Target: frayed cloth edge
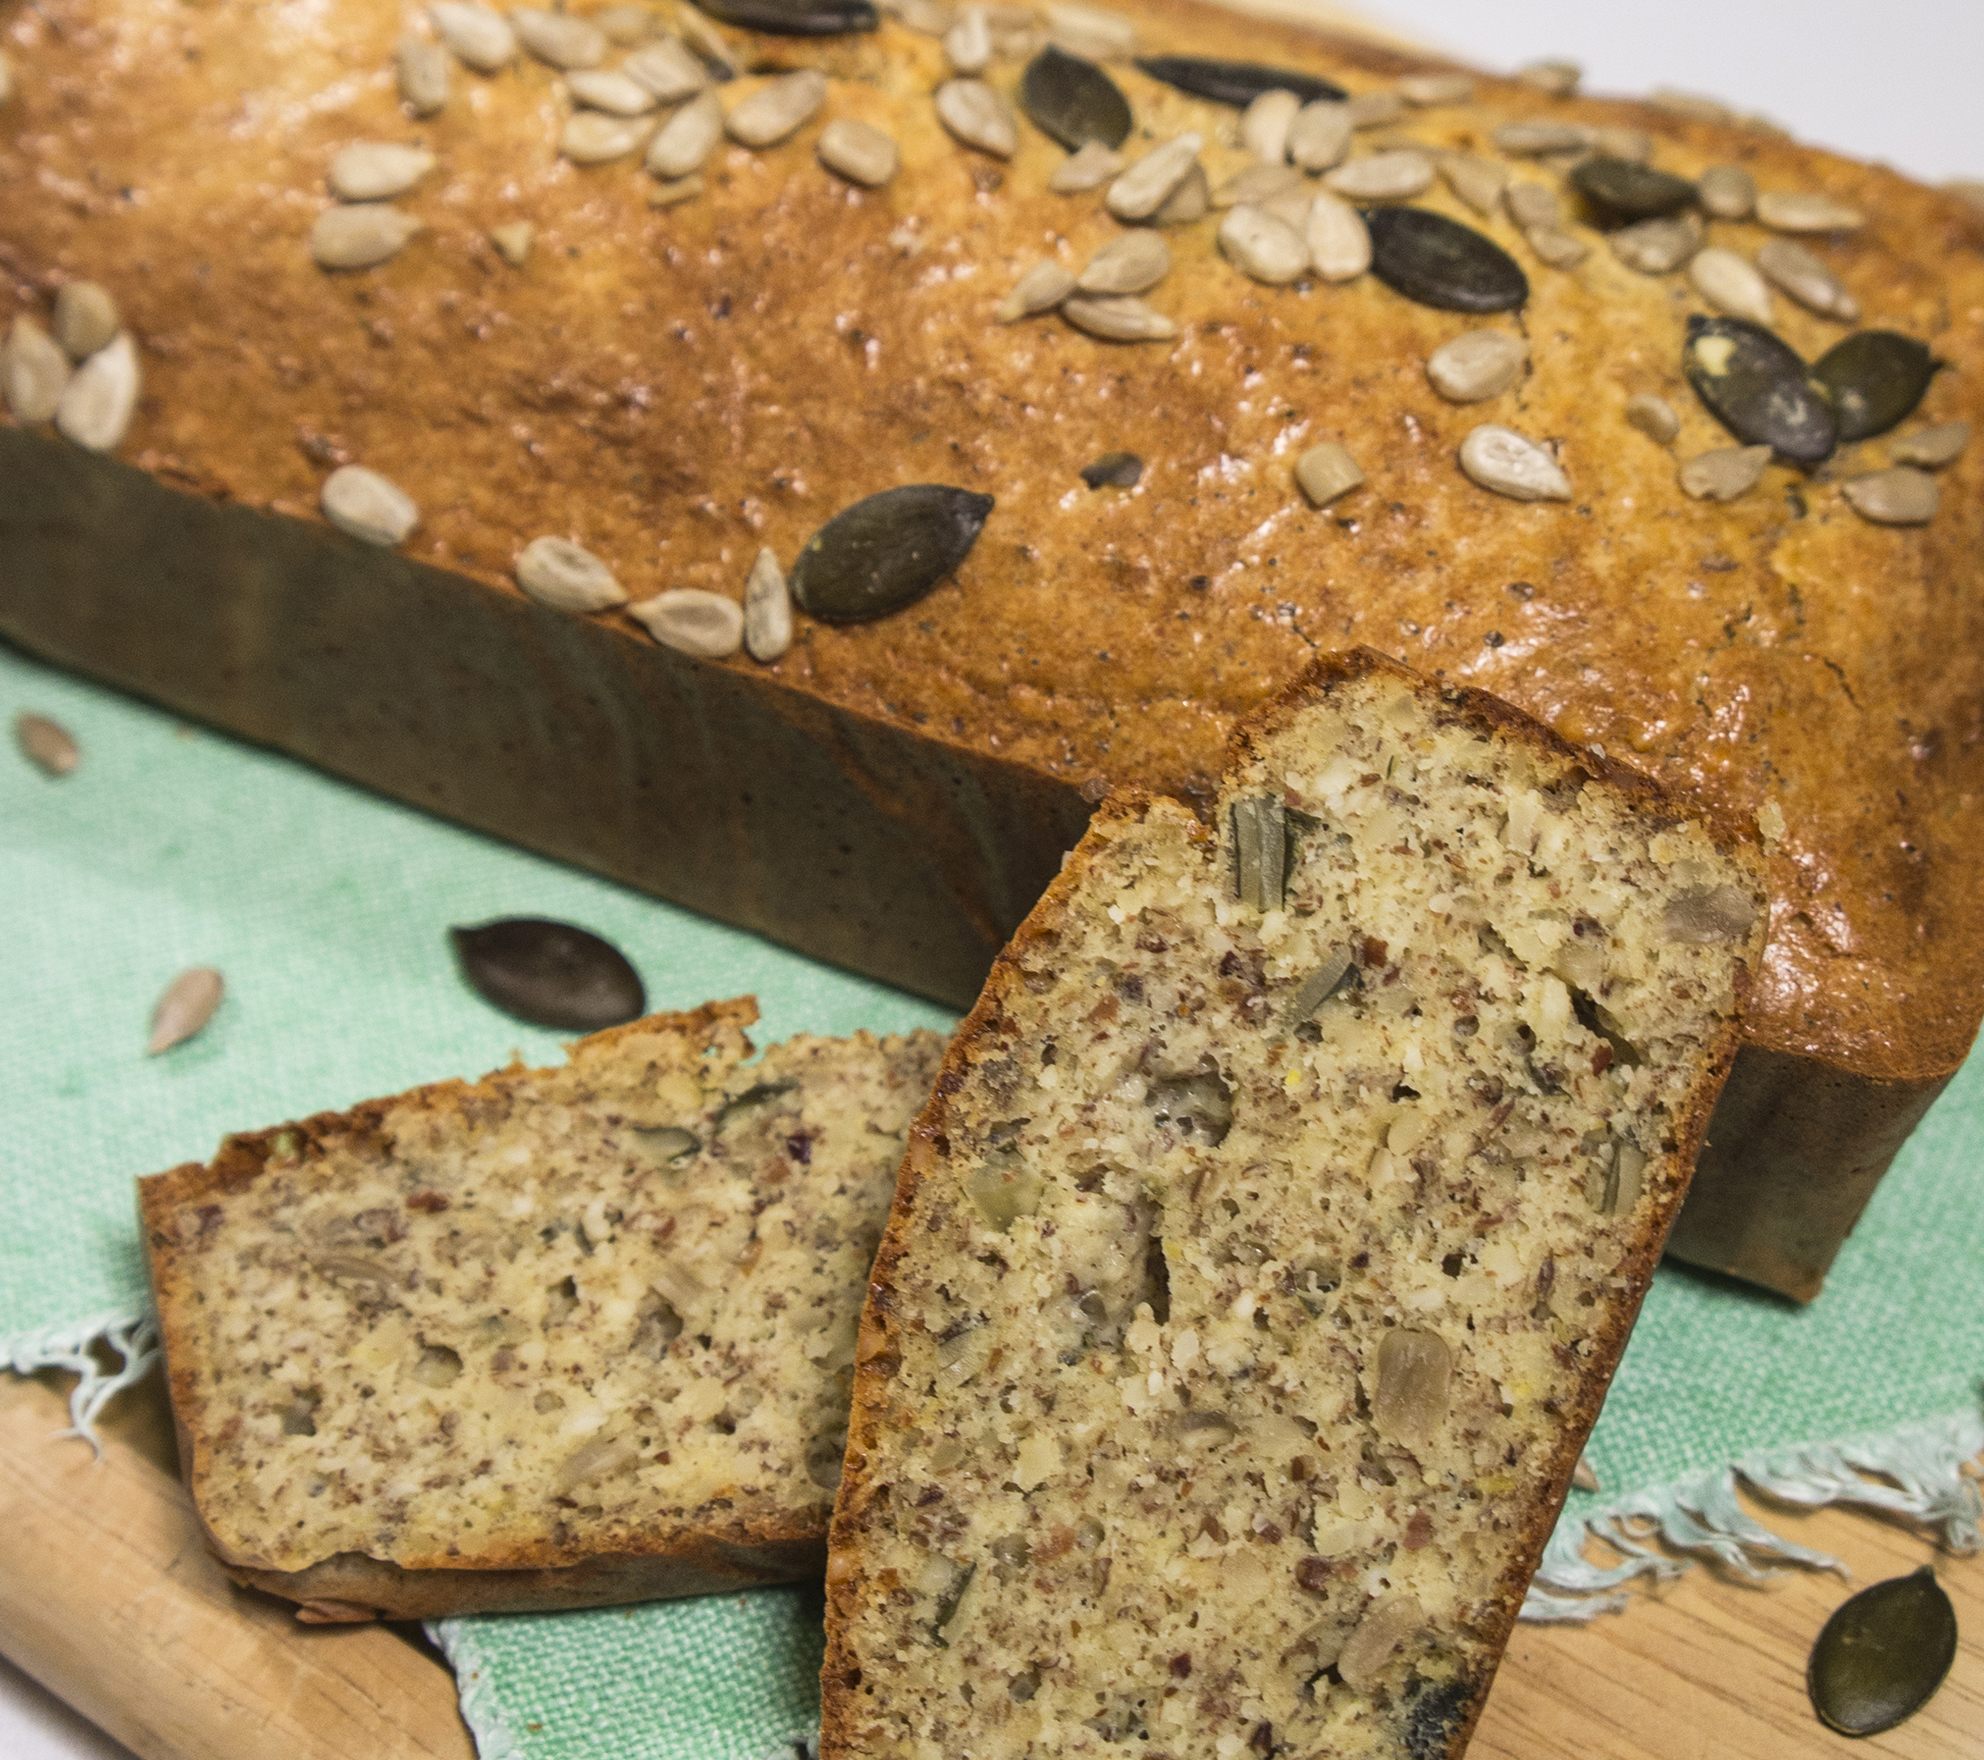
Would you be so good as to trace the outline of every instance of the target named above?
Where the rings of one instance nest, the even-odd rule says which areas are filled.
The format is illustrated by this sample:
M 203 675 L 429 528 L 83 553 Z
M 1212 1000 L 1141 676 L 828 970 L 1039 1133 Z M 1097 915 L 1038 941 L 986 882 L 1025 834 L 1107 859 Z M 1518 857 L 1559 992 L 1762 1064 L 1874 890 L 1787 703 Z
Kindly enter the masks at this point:
M 1875 1435 L 1759 1450 L 1726 1465 L 1559 1518 L 1519 1616 L 1530 1622 L 1582 1623 L 1630 1602 L 1624 1586 L 1639 1576 L 1671 1581 L 1699 1558 L 1710 1558 L 1749 1581 L 1761 1581 L 1792 1565 L 1849 1574 L 1839 1560 L 1779 1536 L 1747 1513 L 1737 1500 L 1739 1482 L 1769 1499 L 1807 1508 L 1850 1505 L 1905 1517 L 1937 1531 L 1942 1546 L 1956 1555 L 1975 1553 L 1984 1542 L 1984 1496 L 1963 1469 L 1984 1451 L 1984 1413 L 1968 1413 Z M 1584 1549 L 1595 1538 L 1621 1554 L 1617 1564 L 1594 1565 Z
M 70 1428 L 53 1433 L 57 1438 L 74 1437 L 84 1441 L 100 1459 L 103 1445 L 94 1425 L 111 1398 L 144 1378 L 159 1357 L 157 1323 L 149 1310 L 117 1310 L 77 1322 L 49 1326 L 0 1337 L 0 1365 L 24 1377 L 51 1368 L 75 1373 L 79 1380 L 68 1396 Z M 119 1367 L 107 1370 L 97 1359 L 99 1349 L 106 1349 L 119 1359 Z

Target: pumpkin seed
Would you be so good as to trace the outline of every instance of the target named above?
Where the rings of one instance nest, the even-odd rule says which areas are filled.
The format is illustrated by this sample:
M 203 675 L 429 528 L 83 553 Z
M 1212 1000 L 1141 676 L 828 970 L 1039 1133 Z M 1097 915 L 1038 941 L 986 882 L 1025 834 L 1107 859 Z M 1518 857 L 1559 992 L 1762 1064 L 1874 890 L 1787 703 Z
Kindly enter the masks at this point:
M 1119 147 L 1132 130 L 1132 114 L 1128 100 L 1106 72 L 1092 62 L 1049 45 L 1028 63 L 1018 89 L 1021 107 L 1038 128 L 1072 152 L 1094 141 L 1112 149 Z
M 879 129 L 853 118 L 837 118 L 824 128 L 815 148 L 820 161 L 829 169 L 855 183 L 871 188 L 886 185 L 897 173 L 901 158 L 895 140 Z
M 80 753 L 75 741 L 65 728 L 51 718 L 30 712 L 22 712 L 16 716 L 14 731 L 17 743 L 23 755 L 46 775 L 58 778 L 73 772 L 80 760 Z
M 1701 250 L 1689 263 L 1688 272 L 1691 283 L 1707 302 L 1721 312 L 1768 326 L 1774 317 L 1768 284 L 1760 271 L 1750 261 L 1725 247 L 1711 247 Z
M 1284 905 L 1287 852 L 1286 807 L 1280 796 L 1270 794 L 1235 798 L 1230 813 L 1234 852 L 1235 897 L 1261 911 L 1280 910 Z
M 1515 72 L 1514 79 L 1558 98 L 1573 95 L 1581 81 L 1583 71 L 1579 63 L 1566 59 L 1543 59 L 1526 64 Z
M 1759 247 L 1756 257 L 1757 266 L 1773 284 L 1810 311 L 1845 322 L 1857 321 L 1862 312 L 1859 304 L 1825 263 L 1806 247 L 1788 238 L 1772 238 Z
M 1529 358 L 1528 345 L 1521 337 L 1501 330 L 1479 329 L 1467 331 L 1438 348 L 1427 361 L 1427 374 L 1437 392 L 1449 401 L 1459 404 L 1477 403 L 1503 394 L 1517 382 Z
M 4 349 L 0 349 L 0 394 L 16 419 L 24 424 L 36 424 L 53 419 L 72 371 L 68 357 L 52 337 L 28 316 L 20 315 L 10 325 Z
M 746 582 L 743 610 L 743 645 L 754 660 L 769 664 L 782 656 L 790 648 L 793 632 L 791 601 L 783 571 L 770 547 L 761 547 Z
M 596 1031 L 640 1017 L 646 1004 L 643 986 L 635 969 L 619 950 L 592 932 L 559 921 L 518 917 L 450 928 L 450 940 L 464 978 L 484 1000 L 506 1013 L 530 1023 L 558 1030 Z
M 1327 189 L 1352 202 L 1389 202 L 1406 200 L 1425 192 L 1433 182 L 1434 166 L 1430 157 L 1414 149 L 1397 149 L 1351 160 L 1325 174 L 1323 181 Z
M 627 606 L 628 613 L 643 625 L 658 643 L 700 659 L 724 659 L 736 654 L 744 639 L 744 612 L 737 603 L 722 595 L 699 589 L 677 589 Z
M 1099 141 L 1090 141 L 1078 149 L 1056 167 L 1049 178 L 1049 188 L 1056 193 L 1085 193 L 1108 183 L 1122 171 L 1124 164 L 1122 156 Z
M 1492 136 L 1495 146 L 1505 154 L 1515 157 L 1541 157 L 1554 154 L 1587 150 L 1592 143 L 1591 131 L 1582 124 L 1533 120 L 1524 120 L 1503 124 L 1496 128 Z
M 1963 420 L 1952 420 L 1922 430 L 1891 443 L 1890 453 L 1895 463 L 1930 469 L 1942 467 L 1954 461 L 1964 451 L 1970 436 L 1970 424 Z
M 827 36 L 875 30 L 880 20 L 871 0 L 695 0 L 700 10 L 721 22 L 737 28 L 777 35 L 800 36 Z
M 418 508 L 409 496 L 384 476 L 360 465 L 346 465 L 332 473 L 322 486 L 321 507 L 328 521 L 336 528 L 364 542 L 390 548 L 402 544 L 419 522 Z
M 1691 214 L 1638 222 L 1608 235 L 1614 254 L 1630 268 L 1648 275 L 1667 274 L 1686 265 L 1701 248 L 1705 240 L 1704 226 L 1697 216 Z
M 1293 167 L 1286 164 L 1258 163 L 1247 166 L 1213 191 L 1212 206 L 1219 210 L 1243 204 L 1259 206 L 1299 193 L 1306 195 L 1309 189 L 1308 181 Z
M 1925 1566 L 1910 1575 L 1876 1584 L 1850 1597 L 1829 1617 L 1813 1648 L 1807 1671 L 1808 1691 L 1816 1714 L 1829 1727 L 1847 1736 L 1869 1736 L 1892 1729 L 1921 1709 L 1942 1685 L 1954 1661 L 1959 1640 L 1955 1611 L 1930 1566 Z
M 1658 444 L 1667 445 L 1678 435 L 1680 424 L 1679 416 L 1665 399 L 1651 393 L 1638 393 L 1629 399 L 1625 408 L 1626 421 L 1634 428 Z
M 1757 193 L 1754 179 L 1746 169 L 1732 165 L 1717 165 L 1706 170 L 1697 185 L 1698 198 L 1705 210 L 1714 217 L 1733 221 L 1747 219 L 1754 211 Z
M 1397 84 L 1397 93 L 1404 103 L 1415 108 L 1426 108 L 1465 105 L 1473 100 L 1476 83 L 1469 75 L 1433 73 L 1402 77 Z
M 1135 454 L 1123 451 L 1116 451 L 1102 455 L 1078 472 L 1086 485 L 1093 491 L 1105 487 L 1134 488 L 1140 480 L 1143 470 L 1143 461 Z
M 1343 88 L 1328 80 L 1258 63 L 1180 56 L 1140 57 L 1135 64 L 1149 76 L 1189 95 L 1243 108 L 1264 92 L 1273 89 L 1287 90 L 1305 103 L 1319 99 L 1344 100 L 1348 95 Z
M 1309 978 L 1305 979 L 1283 1015 L 1281 1024 L 1282 1032 L 1291 1031 L 1314 1016 L 1320 1005 L 1339 989 L 1354 963 L 1350 947 L 1346 944 L 1336 949 Z
M 1268 166 L 1279 167 L 1286 161 L 1289 131 L 1302 106 L 1294 93 L 1278 88 L 1263 93 L 1248 105 L 1240 121 L 1240 141 L 1243 149 Z
M 96 452 L 111 452 L 123 441 L 134 414 L 141 387 L 141 373 L 135 345 L 128 333 L 123 333 L 82 362 L 64 386 L 53 420 L 58 431 L 75 443 Z
M 1327 171 L 1339 165 L 1347 155 L 1353 130 L 1347 104 L 1326 98 L 1313 100 L 1304 106 L 1291 125 L 1287 145 L 1288 158 L 1301 169 L 1312 174 Z
M 1019 139 L 1016 119 L 1003 97 L 990 85 L 978 79 L 955 78 L 938 87 L 934 98 L 939 119 L 950 134 L 963 144 L 999 158 L 1010 158 L 1017 149 Z
M 1359 211 L 1328 191 L 1317 193 L 1309 207 L 1305 225 L 1305 238 L 1313 271 L 1326 283 L 1341 283 L 1355 278 L 1371 268 L 1373 250 L 1370 231 Z
M 630 48 L 642 43 L 654 33 L 656 20 L 651 8 L 634 0 L 621 0 L 616 4 L 610 5 L 593 15 L 592 21 L 614 46 Z
M 1053 260 L 1043 260 L 1028 271 L 998 308 L 997 317 L 1000 323 L 1010 323 L 1057 307 L 1075 290 L 1076 280 L 1072 272 Z
M 578 544 L 556 536 L 542 536 L 531 541 L 520 554 L 514 567 L 518 585 L 530 598 L 550 608 L 581 614 L 592 613 L 625 604 L 628 596 L 606 563 Z
M 1549 451 L 1515 431 L 1489 423 L 1473 429 L 1462 443 L 1458 457 L 1465 473 L 1480 486 L 1515 499 L 1527 501 L 1572 499 L 1572 489 L 1567 477 Z
M 1511 218 L 1519 228 L 1525 231 L 1540 227 L 1559 227 L 1561 223 L 1561 204 L 1555 191 L 1544 184 L 1530 182 L 1511 182 L 1504 191 L 1504 203 Z
M 610 163 L 639 151 L 651 132 L 652 125 L 646 118 L 611 115 L 597 111 L 581 110 L 568 117 L 560 133 L 558 145 L 560 153 L 574 164 L 586 166 Z
M 1924 471 L 1904 466 L 1868 473 L 1847 480 L 1841 485 L 1844 497 L 1859 515 L 1873 523 L 1885 525 L 1923 525 L 1933 518 L 1940 502 L 1937 481 Z
M 619 117 L 642 116 L 656 107 L 657 99 L 646 87 L 621 70 L 575 70 L 567 75 L 565 83 L 574 103 Z
M 1397 92 L 1380 90 L 1355 94 L 1347 100 L 1347 109 L 1353 129 L 1362 130 L 1388 125 L 1398 121 L 1403 116 L 1404 106 Z
M 534 242 L 536 228 L 530 221 L 515 221 L 490 228 L 489 237 L 493 246 L 506 263 L 515 268 L 521 268 L 527 260 Z
M 725 119 L 725 127 L 733 139 L 748 147 L 763 149 L 782 141 L 810 120 L 823 105 L 828 91 L 826 76 L 814 68 L 805 68 L 773 78 L 738 103 Z
M 52 321 L 54 337 L 73 361 L 81 362 L 104 347 L 116 336 L 122 324 L 114 296 L 97 282 L 79 280 L 64 283 L 55 296 Z
M 1484 313 L 1513 309 L 1522 305 L 1530 293 L 1527 278 L 1512 258 L 1490 239 L 1466 226 L 1431 210 L 1409 207 L 1383 207 L 1364 215 L 1373 240 L 1373 273 L 1388 286 L 1415 302 L 1444 310 Z
M 715 90 L 705 90 L 669 115 L 651 139 L 645 157 L 645 169 L 655 178 L 672 181 L 686 179 L 700 168 L 720 139 L 726 122 L 721 104 Z
M 1601 155 L 1583 160 L 1571 169 L 1568 180 L 1608 222 L 1660 219 L 1677 213 L 1696 199 L 1696 185 L 1685 179 L 1624 158 Z
M 640 85 L 663 104 L 673 104 L 694 96 L 710 84 L 709 74 L 701 61 L 677 38 L 665 37 L 638 50 L 623 61 L 620 71 Z
M 1440 156 L 1438 163 L 1441 174 L 1455 195 L 1466 205 L 1485 217 L 1493 217 L 1500 205 L 1510 177 L 1507 168 L 1499 163 L 1460 153 L 1447 153 Z
M 532 56 L 559 70 L 592 68 L 603 60 L 608 46 L 603 33 L 586 20 L 575 15 L 538 8 L 518 7 L 510 9 L 510 23 L 522 45 Z
M 393 197 L 412 189 L 435 167 L 434 155 L 418 147 L 386 142 L 357 142 L 342 149 L 333 157 L 327 177 L 331 193 L 343 202 L 364 202 Z
M 1428 1444 L 1446 1418 L 1449 1406 L 1452 1352 L 1438 1334 L 1411 1328 L 1394 1328 L 1386 1332 L 1377 1351 L 1375 1384 L 1371 1399 L 1371 1420 L 1379 1436 L 1413 1447 Z
M 1132 294 L 1144 292 L 1157 285 L 1171 269 L 1171 252 L 1160 236 L 1147 230 L 1121 234 L 1096 253 L 1074 283 L 1081 292 L 1099 294 Z
M 1860 211 L 1822 194 L 1803 192 L 1763 192 L 1756 197 L 1755 216 L 1762 224 L 1778 231 L 1796 233 L 1851 231 L 1865 226 L 1865 216 Z
M 1813 366 L 1813 374 L 1830 394 L 1837 414 L 1839 441 L 1849 443 L 1875 437 L 1894 428 L 1917 408 L 1936 370 L 1936 361 L 1926 345 L 1910 337 L 1890 330 L 1869 330 L 1850 335 L 1829 349 Z
M 322 267 L 333 270 L 355 270 L 373 267 L 391 259 L 423 228 L 417 219 L 385 203 L 330 207 L 319 215 L 312 229 L 310 243 L 313 259 Z
M 1590 246 L 1558 225 L 1529 227 L 1524 234 L 1526 241 L 1538 257 L 1548 265 L 1559 270 L 1568 270 L 1582 263 L 1590 254 Z
M 1772 448 L 1766 444 L 1744 447 L 1712 449 L 1686 461 L 1679 468 L 1678 476 L 1681 488 L 1692 498 L 1725 502 L 1747 493 L 1756 486 L 1772 456 Z
M 1110 185 L 1104 202 L 1110 213 L 1122 220 L 1133 221 L 1151 219 L 1184 182 L 1197 164 L 1197 156 L 1204 142 L 1200 134 L 1189 132 L 1159 146 L 1124 170 Z
M 157 1055 L 195 1036 L 208 1024 L 224 996 L 224 979 L 216 969 L 196 966 L 177 974 L 154 1006 L 146 1049 L 147 1055 Z
M 1810 465 L 1829 457 L 1837 445 L 1837 420 L 1828 394 L 1796 353 L 1772 332 L 1743 318 L 1689 316 L 1682 370 L 1704 404 L 1736 438 L 1748 444 L 1770 444 L 1786 461 Z
M 967 6 L 959 16 L 956 23 L 943 36 L 942 45 L 953 73 L 965 76 L 976 76 L 983 73 L 993 60 L 993 46 L 990 25 L 982 6 Z
M 427 12 L 444 45 L 459 61 L 477 71 L 492 75 L 513 63 L 519 52 L 518 39 L 510 24 L 492 9 L 473 0 L 432 0 Z
M 1050 38 L 1055 44 L 1069 53 L 1097 60 L 1132 56 L 1136 47 L 1136 28 L 1130 18 L 1111 12 L 1063 0 L 1057 4 L 1049 4 L 1045 9 Z
M 1309 266 L 1309 252 L 1304 238 L 1293 226 L 1257 207 L 1242 204 L 1229 210 L 1218 228 L 1217 244 L 1223 254 L 1253 280 L 1268 285 L 1284 285 L 1297 279 Z
M 802 550 L 788 583 L 793 599 L 812 616 L 835 625 L 866 622 L 895 613 L 918 601 L 965 561 L 995 503 L 991 496 L 940 484 L 914 484 L 878 492 L 845 509 L 814 534 Z
M 1062 303 L 1062 314 L 1077 328 L 1098 339 L 1127 342 L 1172 339 L 1176 334 L 1176 325 L 1135 296 L 1095 296 L 1075 294 Z
M 1315 507 L 1321 508 L 1363 483 L 1365 476 L 1346 448 L 1335 442 L 1322 442 L 1305 450 L 1297 460 L 1294 471 L 1297 484 Z

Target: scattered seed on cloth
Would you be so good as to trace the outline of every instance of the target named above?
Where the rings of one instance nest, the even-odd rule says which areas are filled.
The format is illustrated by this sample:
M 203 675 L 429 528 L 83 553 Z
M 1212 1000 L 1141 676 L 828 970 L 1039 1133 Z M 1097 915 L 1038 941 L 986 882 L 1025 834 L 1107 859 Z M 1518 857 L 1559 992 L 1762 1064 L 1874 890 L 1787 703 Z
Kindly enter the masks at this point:
M 45 774 L 53 778 L 63 777 L 74 771 L 80 760 L 80 751 L 74 739 L 62 725 L 51 718 L 36 713 L 23 711 L 16 716 L 14 727 L 16 742 L 23 755 Z
M 333 472 L 323 485 L 320 502 L 326 518 L 336 528 L 361 541 L 388 548 L 402 544 L 419 523 L 418 507 L 404 491 L 378 472 L 350 463 Z
M 697 658 L 722 659 L 737 653 L 744 639 L 744 611 L 736 602 L 720 594 L 700 589 L 675 589 L 627 606 L 628 613 L 643 625 L 658 643 Z
M 621 952 L 598 935 L 577 926 L 552 920 L 518 917 L 450 928 L 449 938 L 463 977 L 485 1001 L 520 1020 L 556 1030 L 593 1032 L 638 1018 L 645 1010 L 645 994 L 639 975 Z
M 592 613 L 625 604 L 627 595 L 606 562 L 581 546 L 562 537 L 544 536 L 532 540 L 516 559 L 515 574 L 519 587 L 532 599 L 551 608 L 581 614 Z
M 1513 430 L 1500 425 L 1488 424 L 1473 429 L 1461 445 L 1459 456 L 1463 470 L 1478 486 L 1521 501 L 1570 500 L 1573 492 L 1568 478 L 1549 451 Z
M 208 1024 L 224 996 L 224 983 L 221 973 L 210 967 L 192 967 L 176 975 L 152 1009 L 146 1055 L 157 1055 L 194 1037 Z

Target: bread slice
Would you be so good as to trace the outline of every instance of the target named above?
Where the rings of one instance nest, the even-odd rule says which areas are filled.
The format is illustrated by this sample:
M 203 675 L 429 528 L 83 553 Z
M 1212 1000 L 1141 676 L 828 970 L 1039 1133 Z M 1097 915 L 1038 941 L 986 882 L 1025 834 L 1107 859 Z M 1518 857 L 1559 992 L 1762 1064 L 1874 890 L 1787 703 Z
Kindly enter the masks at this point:
M 300 1600 L 306 1621 L 547 1608 L 683 1596 L 817 1574 L 839 1464 L 862 1283 L 885 1217 L 905 1133 L 936 1072 L 941 1037 L 793 1039 L 747 1064 L 755 1005 L 746 999 L 646 1019 L 579 1041 L 562 1069 L 509 1068 L 473 1084 L 453 1081 L 226 1141 L 215 1159 L 141 1181 L 142 1209 L 185 1473 L 213 1550 L 235 1580 Z
M 1174 800 L 1115 796 L 996 968 L 915 1128 L 864 1317 L 849 1456 L 830 1548 L 825 1760 L 1137 1755 L 1142 1760 L 1458 1755 L 1466 1739 L 1675 1211 L 1734 1044 L 1735 1018 L 1763 940 L 1761 865 L 1635 776 L 1604 769 L 1504 705 L 1362 654 L 1324 664 L 1241 731 L 1211 829 Z

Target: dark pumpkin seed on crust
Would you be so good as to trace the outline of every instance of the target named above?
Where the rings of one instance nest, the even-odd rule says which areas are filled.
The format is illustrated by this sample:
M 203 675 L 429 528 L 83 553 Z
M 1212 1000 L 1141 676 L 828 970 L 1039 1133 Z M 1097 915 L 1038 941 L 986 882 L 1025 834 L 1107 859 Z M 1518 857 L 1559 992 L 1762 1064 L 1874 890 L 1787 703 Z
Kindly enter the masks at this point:
M 1660 218 L 1675 214 L 1697 199 L 1697 187 L 1692 181 L 1625 159 L 1600 155 L 1582 161 L 1569 173 L 1569 181 L 1606 220 L 1620 222 Z
M 1320 99 L 1341 100 L 1349 96 L 1343 88 L 1326 79 L 1258 63 L 1183 56 L 1139 57 L 1135 63 L 1144 73 L 1189 95 L 1243 108 L 1267 90 L 1288 90 L 1305 103 Z
M 1853 442 L 1877 436 L 1894 428 L 1917 408 L 1937 368 L 1929 347 L 1914 338 L 1889 330 L 1867 330 L 1850 335 L 1829 349 L 1813 366 L 1812 373 L 1830 394 L 1836 411 L 1840 442 Z
M 871 0 L 697 0 L 698 9 L 720 22 L 739 28 L 770 34 L 796 36 L 827 36 L 875 30 L 880 20 Z
M 1112 149 L 1120 146 L 1129 134 L 1134 120 L 1128 100 L 1107 73 L 1094 63 L 1050 45 L 1028 64 L 1018 90 L 1022 109 L 1039 128 L 1071 151 L 1095 140 Z
M 1481 233 L 1434 211 L 1407 206 L 1388 206 L 1362 212 L 1372 240 L 1372 272 L 1389 287 L 1420 304 L 1451 311 L 1485 313 L 1516 309 L 1528 299 L 1529 285 L 1523 270 L 1501 247 Z
M 965 560 L 994 505 L 994 497 L 940 484 L 915 484 L 883 491 L 857 502 L 826 523 L 804 546 L 788 582 L 793 599 L 813 617 L 835 625 L 865 622 L 897 612 L 923 597 Z
M 1797 353 L 1768 329 L 1747 319 L 1690 315 L 1683 357 L 1683 371 L 1704 404 L 1737 439 L 1747 444 L 1768 444 L 1787 462 L 1812 465 L 1830 457 L 1838 442 L 1839 426 L 1830 395 Z
M 1143 461 L 1135 454 L 1125 451 L 1114 451 L 1100 456 L 1082 469 L 1079 474 L 1088 487 L 1098 490 L 1104 487 L 1132 488 L 1139 482 L 1143 469 Z

